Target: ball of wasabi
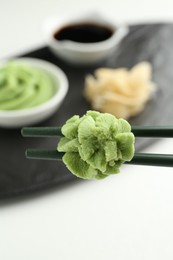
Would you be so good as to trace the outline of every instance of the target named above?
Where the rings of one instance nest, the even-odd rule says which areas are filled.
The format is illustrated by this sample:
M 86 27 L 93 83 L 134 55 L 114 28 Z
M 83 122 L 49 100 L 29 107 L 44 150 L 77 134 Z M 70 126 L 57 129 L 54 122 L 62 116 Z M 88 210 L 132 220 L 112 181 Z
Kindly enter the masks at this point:
M 85 179 L 101 179 L 113 174 L 118 173 L 121 166 L 125 161 L 130 161 L 134 155 L 134 136 L 131 130 L 130 124 L 125 119 L 118 119 L 113 115 L 106 113 L 101 113 L 94 111 L 88 111 L 85 116 L 80 117 L 76 115 L 69 119 L 61 129 L 63 136 L 60 140 L 57 148 L 59 152 L 64 152 L 63 161 L 71 172 L 78 177 Z

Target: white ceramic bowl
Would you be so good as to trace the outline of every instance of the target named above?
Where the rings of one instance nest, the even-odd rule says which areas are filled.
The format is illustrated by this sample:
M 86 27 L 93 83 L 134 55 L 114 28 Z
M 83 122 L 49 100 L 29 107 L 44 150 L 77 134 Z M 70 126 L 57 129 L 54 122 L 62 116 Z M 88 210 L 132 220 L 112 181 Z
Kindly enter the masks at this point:
M 78 65 L 88 65 L 97 63 L 101 61 L 110 56 L 117 47 L 120 42 L 128 32 L 128 27 L 124 25 L 119 25 L 114 22 L 110 19 L 106 17 L 102 14 L 95 12 L 89 12 L 84 13 L 79 13 L 71 15 L 61 15 L 57 17 L 48 19 L 45 23 L 43 28 L 45 35 L 46 41 L 49 46 L 53 52 L 53 53 L 67 62 Z M 83 43 L 75 42 L 70 40 L 66 40 L 60 41 L 54 38 L 53 34 L 60 29 L 67 25 L 78 23 L 88 23 L 86 22 L 106 26 L 113 30 L 113 35 L 106 40 L 100 42 L 94 43 Z
M 0 127 L 11 128 L 17 128 L 34 124 L 38 123 L 44 120 L 50 116 L 58 109 L 65 97 L 67 93 L 68 89 L 68 80 L 64 72 L 58 67 L 46 61 L 40 60 L 42 59 L 28 58 L 21 58 L 17 59 L 14 59 L 19 62 L 28 64 L 33 67 L 37 68 L 47 73 L 51 76 L 55 83 L 55 93 L 52 98 L 51 98 L 47 101 L 39 105 L 32 108 L 27 109 L 15 110 L 0 110 Z M 4 66 L 4 61 L 3 63 L 1 66 Z

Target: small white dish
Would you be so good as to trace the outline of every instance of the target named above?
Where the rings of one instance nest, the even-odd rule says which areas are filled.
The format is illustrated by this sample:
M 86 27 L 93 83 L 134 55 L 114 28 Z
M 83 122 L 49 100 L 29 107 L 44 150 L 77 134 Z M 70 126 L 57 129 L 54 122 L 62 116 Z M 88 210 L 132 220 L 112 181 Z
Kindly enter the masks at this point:
M 46 119 L 54 113 L 59 108 L 67 93 L 69 84 L 68 85 L 68 80 L 65 74 L 60 68 L 53 64 L 43 60 L 34 58 L 21 58 L 17 59 L 14 59 L 18 62 L 28 64 L 33 67 L 37 68 L 43 71 L 52 77 L 53 81 L 54 81 L 55 91 L 54 95 L 47 101 L 37 106 L 31 108 L 18 110 L 0 110 L 0 127 L 11 128 L 17 128 L 34 124 L 38 123 Z M 1 65 L 2 66 L 4 65 L 4 61 Z
M 109 57 L 116 49 L 118 45 L 128 32 L 128 27 L 124 25 L 119 25 L 114 22 L 108 18 L 104 15 L 96 12 L 89 12 L 84 13 L 79 13 L 71 15 L 61 15 L 57 17 L 48 19 L 45 23 L 43 28 L 45 35 L 46 41 L 53 53 L 67 62 L 78 65 L 88 65 L 97 63 Z M 66 26 L 73 24 L 79 24 L 82 23 L 91 23 L 95 24 L 109 27 L 113 32 L 111 36 L 107 39 L 99 42 L 89 43 L 82 43 L 69 40 L 64 40 L 62 41 L 55 39 L 54 35 L 57 31 Z

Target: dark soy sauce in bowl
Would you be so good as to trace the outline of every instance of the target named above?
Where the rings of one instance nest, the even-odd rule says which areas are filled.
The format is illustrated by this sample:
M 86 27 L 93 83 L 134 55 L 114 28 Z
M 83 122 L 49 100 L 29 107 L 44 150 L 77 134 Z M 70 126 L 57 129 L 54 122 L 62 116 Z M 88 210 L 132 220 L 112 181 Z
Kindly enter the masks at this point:
M 104 41 L 108 39 L 113 35 L 114 31 L 112 28 L 102 25 L 90 23 L 81 23 L 79 24 L 73 24 L 67 25 L 63 27 L 54 33 L 53 36 L 56 40 L 60 41 L 69 40 L 74 42 L 83 43 L 96 43 Z

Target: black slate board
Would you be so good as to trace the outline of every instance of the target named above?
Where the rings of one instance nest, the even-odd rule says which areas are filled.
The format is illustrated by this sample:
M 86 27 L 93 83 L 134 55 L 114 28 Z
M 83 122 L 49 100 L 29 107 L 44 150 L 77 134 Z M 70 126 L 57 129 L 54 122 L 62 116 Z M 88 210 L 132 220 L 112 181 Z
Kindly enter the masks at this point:
M 172 46 L 173 40 L 173 24 L 149 24 L 147 25 L 139 25 L 130 27 L 130 32 L 120 45 L 118 51 L 108 60 L 101 64 L 97 65 L 97 67 L 103 66 L 110 67 L 119 67 L 124 66 L 129 68 L 141 61 L 149 61 L 153 67 L 153 80 L 158 84 L 158 90 L 156 96 L 147 105 L 144 111 L 138 116 L 130 120 L 130 123 L 134 125 L 163 125 L 173 123 L 173 118 L 172 114 L 173 106 L 172 102 L 173 96 L 173 50 Z M 25 149 L 30 147 L 45 148 L 55 148 L 57 141 L 56 139 L 42 139 L 22 138 L 19 130 L 9 130 L 0 128 L 0 198 L 11 197 L 18 195 L 30 193 L 39 190 L 45 190 L 49 187 L 56 186 L 60 184 L 69 182 L 76 179 L 65 167 L 62 162 L 51 161 L 27 160 L 25 157 Z M 75 114 L 84 114 L 90 107 L 86 102 L 82 95 L 85 75 L 93 72 L 96 67 L 82 68 L 73 67 L 64 63 L 58 59 L 49 51 L 48 47 L 44 47 L 23 55 L 27 57 L 34 57 L 49 61 L 59 66 L 66 73 L 70 83 L 68 95 L 60 109 L 48 120 L 40 124 L 43 126 L 60 126 L 70 117 Z M 152 143 L 155 140 L 145 139 L 138 139 L 136 143 L 136 149 L 139 150 Z

